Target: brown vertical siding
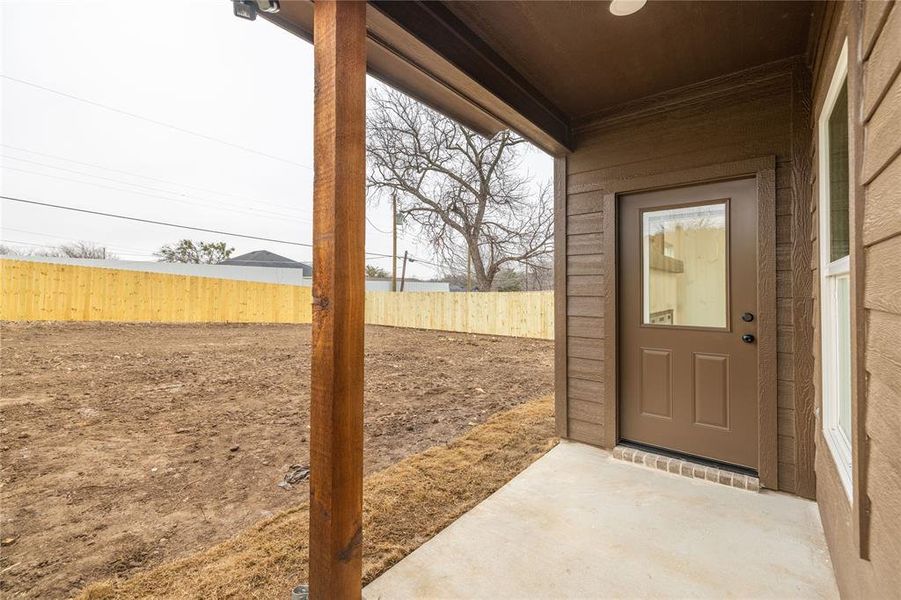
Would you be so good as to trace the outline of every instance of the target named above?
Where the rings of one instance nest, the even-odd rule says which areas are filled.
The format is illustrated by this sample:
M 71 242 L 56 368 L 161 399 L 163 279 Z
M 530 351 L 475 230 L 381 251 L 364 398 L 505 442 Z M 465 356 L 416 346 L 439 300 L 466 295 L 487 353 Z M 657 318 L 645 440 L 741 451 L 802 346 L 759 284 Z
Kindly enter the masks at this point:
M 858 377 L 865 377 L 858 399 L 855 480 L 858 484 L 858 506 L 851 504 L 844 490 L 830 452 L 820 432 L 821 424 L 817 422 L 817 498 L 841 593 L 846 597 L 896 597 L 901 586 L 901 461 L 901 321 L 901 127 L 901 9 L 896 2 L 844 3 L 822 34 L 824 50 L 815 67 L 813 124 L 821 108 L 844 36 L 849 37 L 849 91 L 858 92 L 850 99 L 857 142 L 857 183 L 856 190 L 860 238 L 856 250 L 863 253 L 862 273 L 858 273 L 858 282 L 862 281 L 862 347 L 858 355 Z M 815 282 L 819 282 L 816 231 L 813 227 L 811 264 Z M 818 362 L 814 379 L 820 404 L 820 366 Z M 813 340 L 815 355 L 819 355 L 819 330 Z
M 809 223 L 811 218 L 808 195 L 798 193 L 807 186 L 805 169 L 793 174 L 794 155 L 800 151 L 809 160 L 809 135 L 793 138 L 793 114 L 805 107 L 793 83 L 800 76 L 796 61 L 787 61 L 707 84 L 711 94 L 697 94 L 698 88 L 685 91 L 684 98 L 669 93 L 664 106 L 650 98 L 598 123 L 584 126 L 576 133 L 576 149 L 567 159 L 566 184 L 566 294 L 567 326 L 567 380 L 569 407 L 567 422 L 571 439 L 606 446 L 616 437 L 607 430 L 612 400 L 604 397 L 605 362 L 604 353 L 604 320 L 616 317 L 605 313 L 608 275 L 604 270 L 605 240 L 613 239 L 615 231 L 604 231 L 604 193 L 623 188 L 623 182 L 676 171 L 765 156 L 776 155 L 777 370 L 779 487 L 787 491 L 797 491 L 799 477 L 796 466 L 801 448 L 812 447 L 812 430 L 804 427 L 805 444 L 797 444 L 797 407 L 805 409 L 805 422 L 812 420 L 813 391 L 808 384 L 795 384 L 798 338 L 805 345 L 808 371 L 813 367 L 809 352 L 810 328 Z M 793 268 L 799 260 L 807 276 L 795 277 Z M 803 451 L 810 463 L 806 467 L 812 471 L 812 452 Z M 806 125 L 807 112 L 800 121 Z M 796 398 L 799 388 L 804 397 Z

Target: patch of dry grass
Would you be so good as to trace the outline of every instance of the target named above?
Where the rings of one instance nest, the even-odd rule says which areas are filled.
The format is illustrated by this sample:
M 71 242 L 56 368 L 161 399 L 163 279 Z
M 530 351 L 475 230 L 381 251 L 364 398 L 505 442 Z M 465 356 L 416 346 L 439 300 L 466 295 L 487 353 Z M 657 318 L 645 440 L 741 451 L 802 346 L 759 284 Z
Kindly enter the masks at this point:
M 372 580 L 496 490 L 554 445 L 552 399 L 546 398 L 529 402 L 495 416 L 446 446 L 434 447 L 367 477 L 364 487 L 364 582 Z M 125 581 L 110 580 L 91 585 L 79 596 L 84 600 L 103 600 L 115 598 L 267 598 L 287 597 L 291 588 L 307 580 L 307 542 L 309 531 L 308 506 L 304 503 L 264 521 L 231 539 L 189 557 L 138 574 Z

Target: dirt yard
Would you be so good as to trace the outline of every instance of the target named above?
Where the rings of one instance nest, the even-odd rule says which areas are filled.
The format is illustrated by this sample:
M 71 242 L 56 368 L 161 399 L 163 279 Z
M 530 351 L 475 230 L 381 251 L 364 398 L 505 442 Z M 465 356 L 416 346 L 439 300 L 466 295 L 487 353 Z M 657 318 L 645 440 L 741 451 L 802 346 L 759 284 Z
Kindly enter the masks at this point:
M 280 325 L 9 324 L 3 322 L 0 391 L 0 495 L 3 547 L 0 556 L 0 591 L 4 597 L 68 597 L 91 581 L 126 575 L 204 549 L 307 497 L 306 481 L 286 489 L 278 486 L 291 465 L 308 465 L 309 326 Z M 552 392 L 552 343 L 547 341 L 367 327 L 365 433 L 367 474 L 377 471 L 431 446 L 445 444 L 497 412 Z

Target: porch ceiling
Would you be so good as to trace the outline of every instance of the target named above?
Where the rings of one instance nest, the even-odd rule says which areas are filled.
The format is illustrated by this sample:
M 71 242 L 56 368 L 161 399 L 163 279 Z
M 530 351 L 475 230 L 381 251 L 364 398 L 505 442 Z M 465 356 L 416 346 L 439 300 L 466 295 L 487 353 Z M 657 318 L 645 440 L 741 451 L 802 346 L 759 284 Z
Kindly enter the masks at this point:
M 367 12 L 367 57 L 370 73 L 486 135 L 511 127 L 554 155 L 572 148 L 572 129 L 620 105 L 666 91 L 804 53 L 817 3 L 809 1 L 762 2 L 652 1 L 634 15 L 616 18 L 608 11 L 608 2 L 452 1 L 400 1 L 370 0 Z M 312 37 L 312 7 L 309 1 L 283 2 L 281 13 L 265 17 L 308 39 Z
M 617 18 L 608 11 L 609 2 L 445 2 L 446 7 L 538 89 L 573 122 L 589 118 L 594 114 L 619 104 L 805 52 L 812 10 L 812 2 L 731 2 L 651 1 L 634 15 Z

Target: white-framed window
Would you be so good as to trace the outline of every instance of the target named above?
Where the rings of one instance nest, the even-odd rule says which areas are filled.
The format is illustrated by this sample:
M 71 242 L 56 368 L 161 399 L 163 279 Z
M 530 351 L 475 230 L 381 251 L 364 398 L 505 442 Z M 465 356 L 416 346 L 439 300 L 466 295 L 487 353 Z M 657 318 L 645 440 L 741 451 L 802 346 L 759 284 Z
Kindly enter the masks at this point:
M 849 124 L 847 78 L 848 48 L 846 40 L 837 64 L 818 123 L 819 189 L 819 210 L 821 329 L 823 432 L 847 493 L 852 496 L 852 462 L 851 349 L 850 314 L 851 302 L 850 275 L 850 232 L 849 209 L 850 187 Z

